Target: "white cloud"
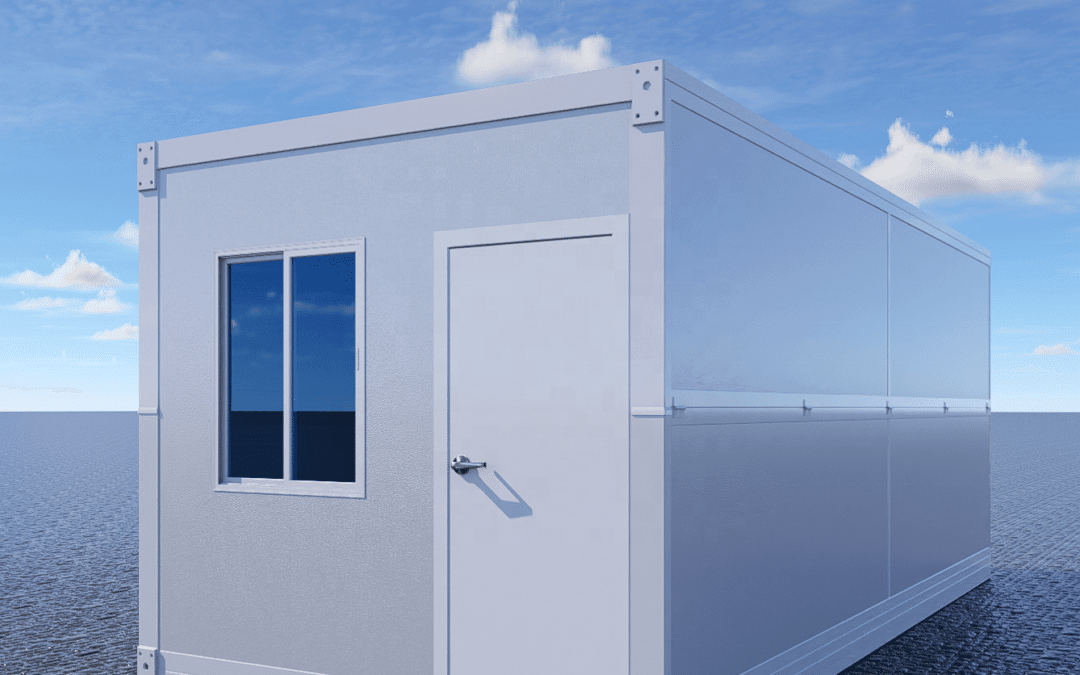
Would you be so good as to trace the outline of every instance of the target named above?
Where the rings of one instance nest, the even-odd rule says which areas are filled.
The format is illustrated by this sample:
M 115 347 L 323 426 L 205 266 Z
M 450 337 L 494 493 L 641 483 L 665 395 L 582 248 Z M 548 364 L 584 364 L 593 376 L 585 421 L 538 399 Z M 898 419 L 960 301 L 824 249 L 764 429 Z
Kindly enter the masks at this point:
M 114 240 L 126 245 L 137 249 L 139 245 L 139 229 L 137 224 L 129 220 L 122 224 L 120 227 L 112 236 Z
M 105 330 L 94 334 L 90 339 L 101 340 L 138 340 L 138 327 L 126 322 L 124 325 L 112 330 Z
M 1080 352 L 1072 350 L 1069 346 L 1064 343 L 1060 343 L 1052 346 L 1039 346 L 1035 348 L 1033 355 L 1052 355 L 1075 354 L 1080 354 Z
M 120 285 L 120 281 L 99 265 L 88 261 L 79 250 L 72 250 L 64 263 L 46 277 L 29 269 L 0 280 L 6 284 L 47 288 L 74 288 L 86 290 Z
M 950 110 L 946 110 L 945 115 L 947 118 L 951 118 L 954 117 L 954 113 Z
M 995 147 L 981 148 L 975 144 L 962 151 L 947 150 L 944 146 L 953 139 L 944 126 L 930 142 L 943 147 L 936 148 L 921 141 L 900 118 L 889 127 L 889 144 L 884 155 L 874 160 L 860 171 L 864 176 L 916 205 L 928 199 L 947 195 L 1017 193 L 1026 195 L 1034 202 L 1046 201 L 1041 191 L 1047 189 L 1080 187 L 1080 160 L 1071 160 L 1052 164 L 1044 161 L 1039 155 L 1028 150 L 1024 141 L 1011 148 L 1001 144 Z
M 98 298 L 92 299 L 86 302 L 81 309 L 82 313 L 97 314 L 106 314 L 119 313 L 130 307 L 122 303 L 117 300 L 115 290 L 109 289 L 104 289 L 99 292 Z
M 936 145 L 943 148 L 951 142 L 952 136 L 947 127 L 943 127 L 931 138 L 931 144 Z
M 841 153 L 837 160 L 849 168 L 857 170 L 860 163 L 859 158 L 854 155 L 845 153 Z
M 68 306 L 72 300 L 59 298 L 42 297 L 40 298 L 29 298 L 18 302 L 11 306 L 15 309 L 27 311 L 39 311 L 62 308 Z
M 509 3 L 507 11 L 494 13 L 488 39 L 466 50 L 458 60 L 457 68 L 458 76 L 464 81 L 474 85 L 489 84 L 499 82 L 528 80 L 606 68 L 615 65 L 608 55 L 611 48 L 610 40 L 599 34 L 583 38 L 575 49 L 559 44 L 540 46 L 535 35 L 529 33 L 519 34 L 517 29 L 516 0 Z

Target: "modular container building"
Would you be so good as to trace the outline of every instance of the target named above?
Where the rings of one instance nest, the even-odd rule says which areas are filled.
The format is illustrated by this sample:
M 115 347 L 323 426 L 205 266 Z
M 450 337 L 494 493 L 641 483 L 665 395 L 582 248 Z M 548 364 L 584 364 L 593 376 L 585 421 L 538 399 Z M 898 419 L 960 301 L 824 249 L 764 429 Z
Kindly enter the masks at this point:
M 635 65 L 138 145 L 140 257 L 140 673 L 382 675 L 836 673 L 989 578 L 989 251 L 664 61 Z

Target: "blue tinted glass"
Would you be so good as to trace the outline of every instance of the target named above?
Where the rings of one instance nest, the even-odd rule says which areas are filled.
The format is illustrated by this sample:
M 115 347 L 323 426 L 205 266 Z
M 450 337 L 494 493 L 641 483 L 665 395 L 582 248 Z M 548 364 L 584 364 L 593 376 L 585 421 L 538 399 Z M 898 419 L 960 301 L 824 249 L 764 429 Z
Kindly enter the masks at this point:
M 292 356 L 293 464 L 296 480 L 355 482 L 355 394 L 357 363 L 355 324 L 356 320 L 356 269 L 354 253 L 292 257 Z
M 230 477 L 283 478 L 283 292 L 283 261 L 276 260 L 232 264 L 228 265 L 229 277 L 229 424 L 228 473 Z

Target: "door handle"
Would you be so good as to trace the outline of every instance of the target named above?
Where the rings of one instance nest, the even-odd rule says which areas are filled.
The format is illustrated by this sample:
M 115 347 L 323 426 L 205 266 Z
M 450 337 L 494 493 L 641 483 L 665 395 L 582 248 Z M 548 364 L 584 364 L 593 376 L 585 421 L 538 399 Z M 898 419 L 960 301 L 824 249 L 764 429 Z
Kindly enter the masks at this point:
M 472 469 L 486 468 L 486 462 L 471 462 L 468 457 L 463 455 L 459 455 L 453 459 L 450 465 L 453 470 L 460 475 L 465 475 Z

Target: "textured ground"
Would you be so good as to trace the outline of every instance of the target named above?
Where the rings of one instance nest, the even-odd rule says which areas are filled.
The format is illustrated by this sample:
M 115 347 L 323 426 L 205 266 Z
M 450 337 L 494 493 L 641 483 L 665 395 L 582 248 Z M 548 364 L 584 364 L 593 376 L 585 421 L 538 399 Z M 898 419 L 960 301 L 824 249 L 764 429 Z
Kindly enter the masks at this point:
M 134 672 L 137 637 L 137 423 L 135 413 L 0 413 L 0 675 L 126 675 Z M 1001 673 L 1005 675 L 1080 674 L 1080 414 L 993 414 L 992 423 L 991 481 L 992 579 L 845 671 L 845 675 Z
M 0 675 L 48 675 L 73 673 L 92 675 L 128 675 L 136 672 L 138 594 L 137 415 L 130 413 L 0 413 Z

